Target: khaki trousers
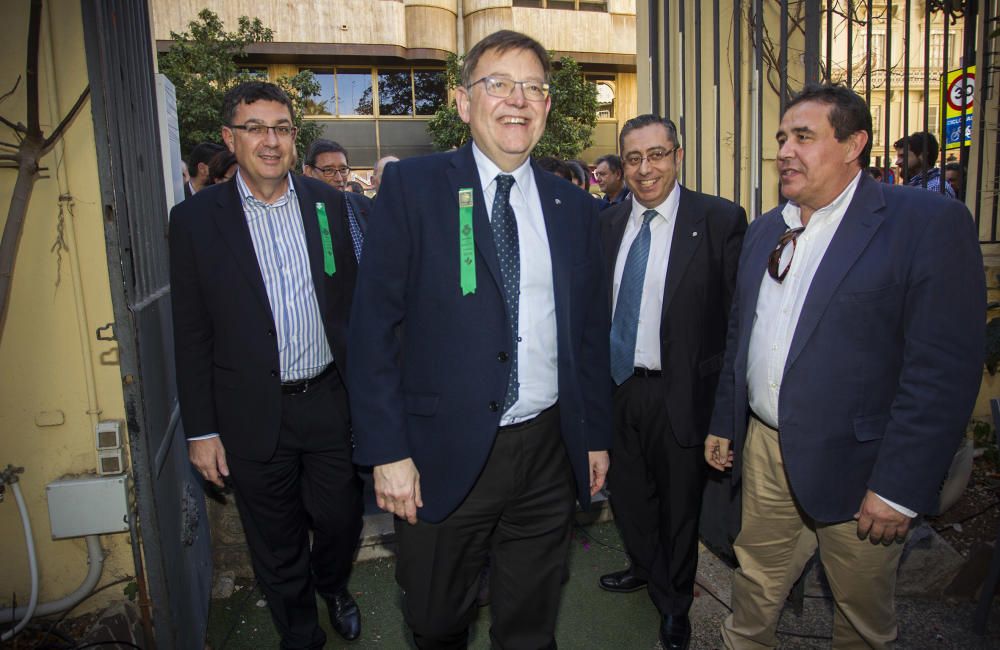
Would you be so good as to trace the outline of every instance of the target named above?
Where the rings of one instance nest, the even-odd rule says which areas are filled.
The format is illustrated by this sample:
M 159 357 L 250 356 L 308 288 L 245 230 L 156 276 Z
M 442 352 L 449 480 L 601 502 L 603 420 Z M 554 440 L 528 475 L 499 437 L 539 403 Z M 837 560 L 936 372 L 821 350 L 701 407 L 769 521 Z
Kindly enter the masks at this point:
M 745 650 L 777 647 L 776 628 L 787 594 L 818 546 L 820 558 L 834 596 L 833 649 L 892 648 L 898 633 L 893 602 L 896 572 L 903 548 L 902 544 L 881 545 L 858 539 L 855 520 L 835 524 L 817 524 L 799 509 L 790 490 L 781 454 L 778 432 L 752 417 L 743 451 L 742 494 L 743 500 L 742 527 L 733 547 L 740 567 L 734 573 L 732 591 L 732 612 L 722 624 L 722 637 L 727 649 Z

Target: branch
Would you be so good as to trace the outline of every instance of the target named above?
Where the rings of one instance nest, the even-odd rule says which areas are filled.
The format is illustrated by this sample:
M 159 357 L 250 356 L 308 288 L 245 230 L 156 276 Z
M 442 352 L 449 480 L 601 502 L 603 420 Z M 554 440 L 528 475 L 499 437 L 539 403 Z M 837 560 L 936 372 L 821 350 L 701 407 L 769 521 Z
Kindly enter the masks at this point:
M 69 112 L 42 144 L 41 155 L 46 154 L 61 136 L 63 132 L 73 120 L 79 112 L 89 95 L 90 89 L 88 85 L 82 92 Z
M 0 115 L 0 122 L 7 126 L 16 132 L 23 133 L 27 133 L 27 128 L 20 124 L 15 123 Z
M 40 136 L 39 111 L 38 65 L 42 0 L 31 0 L 28 31 L 27 46 L 26 76 L 27 86 L 27 133 L 32 136 Z
M 14 84 L 10 91 L 1 96 L 0 97 L 0 104 L 13 94 L 16 90 L 21 80 L 21 75 L 18 75 L 17 79 L 16 79 Z
M 0 154 L 0 161 L 20 162 L 18 156 L 13 154 Z
M 19 149 L 19 145 L 14 144 L 1 141 L 0 142 L 0 147 L 4 147 L 12 149 L 17 150 Z

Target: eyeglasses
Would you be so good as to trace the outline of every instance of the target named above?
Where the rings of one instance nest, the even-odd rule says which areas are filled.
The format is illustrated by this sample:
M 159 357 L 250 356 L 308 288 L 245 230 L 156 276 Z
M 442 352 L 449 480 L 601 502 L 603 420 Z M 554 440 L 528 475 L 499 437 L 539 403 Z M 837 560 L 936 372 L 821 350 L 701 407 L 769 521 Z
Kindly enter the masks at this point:
M 676 147 L 670 150 L 658 149 L 649 152 L 645 155 L 637 153 L 631 153 L 623 157 L 623 162 L 632 167 L 638 167 L 645 159 L 651 163 L 657 163 L 664 159 L 666 156 L 671 155 L 677 151 Z
M 776 246 L 772 251 L 768 259 L 768 273 L 773 279 L 779 283 L 783 281 L 790 269 L 796 246 L 797 237 L 804 231 L 805 227 L 800 227 L 787 230 L 781 235 Z M 791 253 L 783 270 L 780 269 L 783 253 L 789 243 L 792 243 Z
M 347 178 L 352 168 L 346 166 L 344 167 L 313 167 L 325 177 L 330 178 L 339 175 L 344 178 Z
M 477 83 L 482 83 L 487 94 L 499 98 L 509 98 L 513 93 L 516 85 L 520 85 L 525 99 L 532 101 L 543 101 L 549 96 L 549 84 L 536 81 L 517 81 L 500 77 L 487 76 L 468 84 L 467 89 L 471 90 Z
M 257 123 L 249 123 L 240 125 L 227 125 L 229 129 L 242 130 L 252 137 L 265 137 L 268 133 L 268 131 L 273 130 L 276 136 L 281 139 L 293 138 L 297 132 L 297 128 L 290 125 L 283 125 L 269 126 Z

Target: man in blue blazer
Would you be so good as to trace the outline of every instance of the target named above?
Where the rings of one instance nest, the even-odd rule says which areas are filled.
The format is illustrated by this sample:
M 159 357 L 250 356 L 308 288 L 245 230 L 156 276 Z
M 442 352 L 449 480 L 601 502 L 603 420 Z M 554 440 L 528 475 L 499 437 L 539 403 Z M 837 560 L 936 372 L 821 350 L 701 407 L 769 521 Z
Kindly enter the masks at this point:
M 373 465 L 378 506 L 397 515 L 398 581 L 404 592 L 404 615 L 419 648 L 466 647 L 482 566 L 491 561 L 491 636 L 497 648 L 552 648 L 561 583 L 564 579 L 575 497 L 584 507 L 605 482 L 611 426 L 607 307 L 596 204 L 584 191 L 536 167 L 528 156 L 542 134 L 550 105 L 548 53 L 536 41 L 516 32 L 500 31 L 479 42 L 467 54 L 456 99 L 460 117 L 470 125 L 473 142 L 454 152 L 403 160 L 386 168 L 362 257 L 350 331 L 350 389 L 358 464 Z
M 326 638 L 317 621 L 316 591 L 326 599 L 333 628 L 348 641 L 360 635 L 360 611 L 346 587 L 363 520 L 360 483 L 353 465 L 347 397 L 342 375 L 346 358 L 346 333 L 357 268 L 341 193 L 323 183 L 290 173 L 295 151 L 292 105 L 286 94 L 273 84 L 249 81 L 230 90 L 224 99 L 223 137 L 240 165 L 234 181 L 208 187 L 172 209 L 170 225 L 170 268 L 177 379 L 181 414 L 192 464 L 205 479 L 221 486 L 232 483 L 257 580 L 266 597 L 283 648 L 321 648 Z
M 809 86 L 787 104 L 777 135 L 781 191 L 790 201 L 751 223 L 742 250 L 723 369 L 705 448 L 706 460 L 715 469 L 730 467 L 743 488 L 742 528 L 734 544 L 739 565 L 733 580 L 733 612 L 723 623 L 722 634 L 727 648 L 775 647 L 775 629 L 786 595 L 817 547 L 836 602 L 833 647 L 890 648 L 898 633 L 893 603 L 896 570 L 912 516 L 935 511 L 938 490 L 970 416 L 983 371 L 985 291 L 982 260 L 972 219 L 963 204 L 928 192 L 880 184 L 865 174 L 871 148 L 871 118 L 865 102 L 846 86 Z

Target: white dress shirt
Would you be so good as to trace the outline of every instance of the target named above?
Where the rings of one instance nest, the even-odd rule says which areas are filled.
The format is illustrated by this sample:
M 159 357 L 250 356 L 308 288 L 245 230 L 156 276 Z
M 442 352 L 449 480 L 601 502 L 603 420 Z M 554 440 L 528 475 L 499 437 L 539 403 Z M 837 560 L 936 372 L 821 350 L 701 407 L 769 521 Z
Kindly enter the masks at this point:
M 526 161 L 510 173 L 515 181 L 510 193 L 509 201 L 517 222 L 520 260 L 520 295 L 519 299 L 517 355 L 519 388 L 518 399 L 501 417 L 500 424 L 504 426 L 533 418 L 558 400 L 557 335 L 551 256 L 541 203 L 530 162 Z M 476 162 L 488 215 L 492 218 L 493 203 L 496 191 L 496 176 L 504 172 L 473 144 L 473 154 Z
M 680 186 L 675 182 L 674 187 L 663 202 L 654 208 L 658 215 L 650 221 L 650 247 L 646 267 L 638 321 L 634 366 L 661 371 L 660 325 L 666 276 L 679 202 Z M 613 301 L 616 309 L 625 264 L 629 250 L 640 230 L 644 220 L 643 213 L 648 209 L 640 204 L 633 196 L 631 200 L 632 207 L 617 255 L 613 284 Z
M 780 430 L 779 413 L 779 396 L 788 353 L 808 293 L 817 270 L 852 200 L 862 173 L 858 172 L 856 176 L 833 202 L 813 213 L 806 228 L 798 237 L 795 243 L 786 245 L 779 268 L 789 270 L 782 283 L 776 282 L 765 270 L 761 282 L 749 346 L 747 374 L 750 408 L 759 419 L 772 428 Z M 789 229 L 801 227 L 801 209 L 794 201 L 789 201 L 782 210 L 782 216 Z M 879 496 L 891 507 L 913 518 L 916 513 Z

